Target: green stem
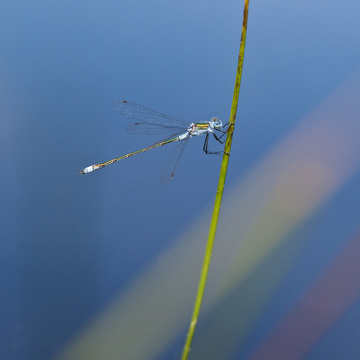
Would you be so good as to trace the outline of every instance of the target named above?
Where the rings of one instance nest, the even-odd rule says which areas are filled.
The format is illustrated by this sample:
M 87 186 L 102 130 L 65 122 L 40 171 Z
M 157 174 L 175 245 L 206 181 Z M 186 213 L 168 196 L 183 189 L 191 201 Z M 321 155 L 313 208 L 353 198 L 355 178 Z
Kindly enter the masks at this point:
M 231 110 L 229 123 L 219 178 L 211 222 L 208 235 L 208 239 L 203 262 L 203 265 L 199 282 L 197 294 L 191 320 L 182 354 L 181 360 L 186 360 L 188 357 L 201 306 L 206 285 L 216 231 L 225 182 L 233 136 L 239 95 L 243 64 L 246 38 L 249 2 L 249 0 L 245 0 L 242 30 L 237 70 Z

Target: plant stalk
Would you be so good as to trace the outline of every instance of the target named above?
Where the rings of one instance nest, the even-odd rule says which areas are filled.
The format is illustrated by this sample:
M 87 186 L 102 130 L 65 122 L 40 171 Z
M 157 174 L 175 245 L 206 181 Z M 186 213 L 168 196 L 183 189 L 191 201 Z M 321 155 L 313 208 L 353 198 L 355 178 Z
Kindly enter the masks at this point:
M 233 96 L 229 123 L 220 172 L 213 211 L 203 263 L 194 308 L 182 354 L 181 360 L 187 360 L 199 315 L 208 276 L 212 252 L 217 226 L 225 182 L 233 136 L 241 82 L 242 72 L 244 57 L 248 18 L 249 0 L 245 0 L 244 7 L 243 21 L 239 53 L 237 69 Z

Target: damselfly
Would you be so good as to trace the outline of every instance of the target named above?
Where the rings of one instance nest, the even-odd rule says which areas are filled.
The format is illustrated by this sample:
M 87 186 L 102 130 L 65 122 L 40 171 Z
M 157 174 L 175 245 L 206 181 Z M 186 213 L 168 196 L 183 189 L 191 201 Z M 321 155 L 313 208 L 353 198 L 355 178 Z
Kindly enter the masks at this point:
M 160 183 L 165 183 L 172 179 L 183 151 L 190 137 L 206 134 L 203 150 L 206 154 L 218 154 L 222 152 L 212 152 L 208 151 L 208 144 L 209 136 L 211 133 L 218 142 L 223 143 L 221 139 L 226 132 L 221 120 L 217 118 L 213 117 L 209 122 L 187 123 L 179 119 L 165 115 L 140 105 L 127 101 L 122 100 L 114 105 L 114 110 L 126 117 L 136 121 L 127 127 L 127 132 L 134 134 L 163 134 L 172 132 L 172 135 L 147 147 L 124 155 L 105 162 L 89 166 L 79 172 L 79 174 L 86 174 L 102 168 L 118 161 L 143 152 L 168 144 L 179 141 L 180 142 L 175 148 L 166 161 L 163 167 L 160 178 Z M 218 137 L 215 132 L 222 134 Z

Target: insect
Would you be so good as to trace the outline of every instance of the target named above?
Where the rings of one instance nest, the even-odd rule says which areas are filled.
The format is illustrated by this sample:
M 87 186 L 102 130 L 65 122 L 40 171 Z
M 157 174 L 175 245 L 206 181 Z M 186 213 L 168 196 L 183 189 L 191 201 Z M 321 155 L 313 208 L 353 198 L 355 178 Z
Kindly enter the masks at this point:
M 147 135 L 172 133 L 170 136 L 149 146 L 102 163 L 89 166 L 79 172 L 80 175 L 89 173 L 121 160 L 143 152 L 175 142 L 179 142 L 166 161 L 160 176 L 160 182 L 165 183 L 171 180 L 174 175 L 181 156 L 190 138 L 204 134 L 206 135 L 203 147 L 203 151 L 207 154 L 219 154 L 223 152 L 212 152 L 208 151 L 208 144 L 210 133 L 218 142 L 223 143 L 221 139 L 226 132 L 226 125 L 223 126 L 222 121 L 214 117 L 208 122 L 187 123 L 182 120 L 166 115 L 129 101 L 121 100 L 114 105 L 114 110 L 126 117 L 136 122 L 126 128 L 127 132 L 133 134 L 149 134 Z

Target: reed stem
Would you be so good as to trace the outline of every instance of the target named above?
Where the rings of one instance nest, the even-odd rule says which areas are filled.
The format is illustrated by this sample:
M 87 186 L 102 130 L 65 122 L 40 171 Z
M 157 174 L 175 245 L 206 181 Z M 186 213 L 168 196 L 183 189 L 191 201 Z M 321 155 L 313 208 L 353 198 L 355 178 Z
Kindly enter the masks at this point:
M 244 7 L 243 21 L 239 53 L 235 84 L 229 122 L 220 172 L 213 211 L 203 263 L 194 308 L 182 354 L 181 360 L 187 360 L 199 315 L 208 276 L 212 252 L 217 226 L 220 209 L 223 193 L 228 165 L 234 129 L 239 96 L 242 72 L 244 57 L 248 18 L 249 0 L 245 0 Z

